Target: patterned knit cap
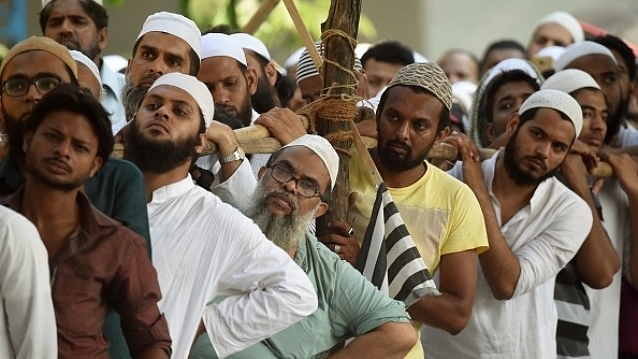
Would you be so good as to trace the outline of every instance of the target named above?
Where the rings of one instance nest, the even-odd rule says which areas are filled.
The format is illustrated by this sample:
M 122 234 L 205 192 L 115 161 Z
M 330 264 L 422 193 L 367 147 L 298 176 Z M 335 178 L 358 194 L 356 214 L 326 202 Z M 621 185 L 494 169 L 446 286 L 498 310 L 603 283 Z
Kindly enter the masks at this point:
M 388 88 L 395 86 L 412 86 L 421 88 L 431 93 L 441 101 L 449 111 L 452 105 L 452 91 L 450 82 L 442 69 L 435 62 L 421 62 L 407 65 L 400 69 L 389 84 Z

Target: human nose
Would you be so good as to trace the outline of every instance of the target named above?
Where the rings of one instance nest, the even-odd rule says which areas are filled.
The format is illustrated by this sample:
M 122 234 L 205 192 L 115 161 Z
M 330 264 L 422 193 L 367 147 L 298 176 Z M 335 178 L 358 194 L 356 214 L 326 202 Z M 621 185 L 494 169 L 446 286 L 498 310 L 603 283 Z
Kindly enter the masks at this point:
M 537 156 L 543 158 L 543 159 L 548 158 L 550 149 L 552 144 L 548 141 L 542 141 L 537 144 L 536 152 Z
M 61 140 L 63 141 L 59 141 L 57 147 L 55 148 L 55 152 L 58 156 L 63 158 L 67 158 L 70 156 L 71 146 L 70 140 Z
M 406 120 L 399 125 L 399 126 L 396 132 L 397 136 L 397 138 L 404 140 L 407 140 L 409 137 L 409 124 Z

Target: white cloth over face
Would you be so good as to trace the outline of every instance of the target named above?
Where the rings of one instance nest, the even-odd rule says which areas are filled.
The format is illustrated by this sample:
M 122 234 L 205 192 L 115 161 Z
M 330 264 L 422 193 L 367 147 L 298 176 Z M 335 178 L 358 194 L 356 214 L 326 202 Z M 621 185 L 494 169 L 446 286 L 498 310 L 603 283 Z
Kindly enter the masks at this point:
M 554 301 L 554 288 L 555 276 L 574 256 L 591 229 L 592 213 L 587 204 L 573 192 L 555 178 L 550 178 L 539 184 L 528 205 L 521 209 L 506 223 L 500 223 L 501 207 L 493 192 L 493 181 L 497 154 L 482 163 L 484 178 L 501 231 L 508 245 L 520 263 L 520 275 L 512 297 L 507 300 L 496 300 L 479 264 L 478 267 L 478 283 L 470 319 L 464 330 L 454 336 L 440 329 L 428 326 L 423 332 L 423 343 L 428 358 L 433 359 L 477 358 L 482 359 L 541 359 L 556 358 L 556 328 L 557 316 Z M 462 163 L 458 162 L 449 174 L 462 180 Z
M 212 344 L 219 357 L 225 357 L 269 337 L 315 311 L 317 307 L 317 295 L 307 276 L 288 254 L 268 240 L 256 224 L 230 205 L 222 202 L 218 197 L 194 184 L 189 174 L 184 179 L 153 191 L 151 202 L 147 203 L 154 265 L 157 270 L 159 282 L 163 297 L 159 304 L 160 310 L 165 313 L 173 343 L 173 358 L 187 358 L 203 313 L 207 303 L 217 296 L 228 297 L 221 303 L 208 306 L 207 312 L 212 314 L 214 324 L 207 328 L 214 340 Z
M 53 359 L 57 358 L 57 329 L 51 295 L 47 252 L 35 227 L 24 217 L 4 206 L 0 206 L 0 358 L 18 358 L 25 359 L 32 358 Z

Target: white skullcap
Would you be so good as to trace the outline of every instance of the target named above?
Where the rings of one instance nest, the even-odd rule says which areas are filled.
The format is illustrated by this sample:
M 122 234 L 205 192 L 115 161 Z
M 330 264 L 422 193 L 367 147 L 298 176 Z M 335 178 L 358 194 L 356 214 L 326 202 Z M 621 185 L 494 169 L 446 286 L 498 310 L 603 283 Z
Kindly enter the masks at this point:
M 429 62 L 429 61 L 426 57 L 421 54 L 417 52 L 413 51 L 413 55 L 415 63 L 416 62 Z
M 480 85 L 483 87 L 485 87 L 491 83 L 497 76 L 507 72 L 518 70 L 522 71 L 528 75 L 532 79 L 536 81 L 540 85 L 542 83 L 542 79 L 539 74 L 537 69 L 528 61 L 523 59 L 513 58 L 509 58 L 501 61 L 491 68 L 485 76 Z
M 289 68 L 293 66 L 298 64 L 300 56 L 303 52 L 305 48 L 301 47 L 294 52 L 288 57 L 284 63 L 284 68 Z
M 559 111 L 568 117 L 573 124 L 576 132 L 575 137 L 576 139 L 579 135 L 583 125 L 582 110 L 578 102 L 571 96 L 563 91 L 552 89 L 543 89 L 534 93 L 523 102 L 518 112 L 521 115 L 530 110 L 536 108 L 550 108 Z
M 551 57 L 554 63 L 555 62 L 556 62 L 560 56 L 564 53 L 566 48 L 562 46 L 549 46 L 540 50 L 534 55 L 532 56 L 537 57 Z
M 237 41 L 242 48 L 253 51 L 265 59 L 270 62 L 272 59 L 270 54 L 267 48 L 263 42 L 259 39 L 249 34 L 245 33 L 235 33 L 230 35 L 229 35 L 231 39 Z
M 600 88 L 596 81 L 587 73 L 581 70 L 575 69 L 564 69 L 549 77 L 541 87 L 541 89 L 553 89 L 562 91 L 570 94 L 573 92 L 583 88 L 594 88 L 600 90 Z
M 54 0 L 42 0 L 42 8 L 43 8 L 49 3 L 53 1 Z M 91 0 L 94 2 L 102 6 L 103 6 L 103 1 L 101 0 Z
M 473 98 L 477 88 L 477 85 L 469 81 L 458 81 L 451 84 L 452 91 L 453 103 L 457 103 L 461 105 L 465 112 L 469 112 L 472 107 Z
M 185 41 L 197 55 L 200 60 L 201 58 L 201 52 L 200 48 L 201 38 L 201 32 L 195 23 L 190 19 L 178 14 L 167 12 L 158 12 L 147 17 L 142 29 L 137 37 L 136 42 L 144 35 L 149 32 L 164 32 L 175 36 Z
M 558 12 L 551 13 L 542 18 L 536 25 L 535 29 L 537 29 L 543 25 L 550 23 L 554 23 L 559 25 L 567 30 L 570 34 L 574 43 L 582 41 L 585 39 L 584 33 L 582 27 L 577 19 L 572 15 L 566 12 L 562 11 L 556 11 Z
M 297 85 L 300 81 L 310 77 L 319 75 L 319 71 L 315 66 L 309 53 L 305 48 L 299 58 L 296 75 Z M 355 61 L 353 67 L 355 71 L 362 71 L 362 66 L 361 62 L 359 58 L 355 56 Z M 315 42 L 315 47 L 321 56 L 323 54 L 323 46 L 321 42 Z
M 214 104 L 212 96 L 207 87 L 194 76 L 193 76 L 175 72 L 163 75 L 156 80 L 149 89 L 149 92 L 155 88 L 163 85 L 176 87 L 185 91 L 196 101 L 203 115 L 206 129 L 207 129 L 213 120 L 214 110 Z
M 72 57 L 75 61 L 79 62 L 88 67 L 91 72 L 97 80 L 101 88 L 102 83 L 98 67 L 94 62 L 81 52 L 76 50 L 69 50 Z
M 333 189 L 335 185 L 339 168 L 339 158 L 333 147 L 328 140 L 318 135 L 306 134 L 283 146 L 282 149 L 294 146 L 303 146 L 311 150 L 321 159 L 329 173 L 331 180 L 331 189 Z
M 210 33 L 202 36 L 201 40 L 202 52 L 202 59 L 221 56 L 233 58 L 245 66 L 247 66 L 247 60 L 243 48 L 238 44 L 237 40 L 232 39 L 229 35 L 221 33 Z
M 559 71 L 564 69 L 575 60 L 584 56 L 597 54 L 598 55 L 606 55 L 616 63 L 616 60 L 612 53 L 607 47 L 592 41 L 583 41 L 581 42 L 572 44 L 567 47 L 562 55 L 557 60 L 554 65 L 555 70 Z

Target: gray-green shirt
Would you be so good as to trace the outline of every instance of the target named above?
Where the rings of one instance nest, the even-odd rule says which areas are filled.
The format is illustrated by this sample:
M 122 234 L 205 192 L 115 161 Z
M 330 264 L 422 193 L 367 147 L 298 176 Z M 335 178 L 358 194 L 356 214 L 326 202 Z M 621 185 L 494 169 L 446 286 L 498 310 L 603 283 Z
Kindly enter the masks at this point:
M 294 325 L 263 341 L 229 357 L 234 359 L 253 358 L 265 359 L 272 358 L 324 358 L 331 348 L 348 338 L 364 334 L 387 322 L 408 322 L 409 318 L 402 302 L 393 300 L 380 291 L 347 262 L 342 260 L 310 234 L 300 242 L 294 261 L 305 271 L 317 291 L 319 306 L 315 312 Z M 191 359 L 203 359 L 216 358 L 208 337 L 205 333 L 198 340 L 191 353 Z

